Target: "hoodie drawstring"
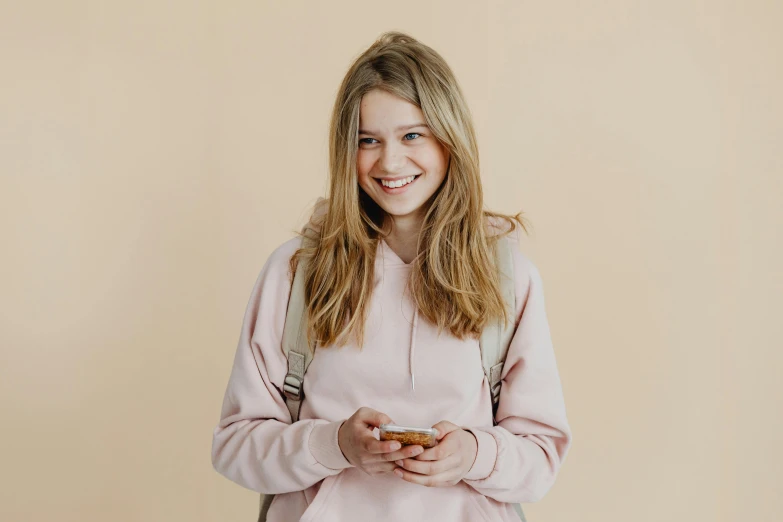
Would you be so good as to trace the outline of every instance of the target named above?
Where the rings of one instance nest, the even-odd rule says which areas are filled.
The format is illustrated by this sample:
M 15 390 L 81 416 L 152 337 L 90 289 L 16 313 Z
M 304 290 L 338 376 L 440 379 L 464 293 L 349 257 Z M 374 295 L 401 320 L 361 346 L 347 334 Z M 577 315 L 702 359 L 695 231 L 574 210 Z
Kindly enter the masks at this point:
M 411 382 L 412 390 L 415 391 L 415 375 L 414 364 L 415 344 L 417 324 L 418 314 L 418 310 L 419 309 L 415 308 L 414 312 L 412 332 L 411 333 L 410 349 L 409 360 L 409 369 L 411 377 Z

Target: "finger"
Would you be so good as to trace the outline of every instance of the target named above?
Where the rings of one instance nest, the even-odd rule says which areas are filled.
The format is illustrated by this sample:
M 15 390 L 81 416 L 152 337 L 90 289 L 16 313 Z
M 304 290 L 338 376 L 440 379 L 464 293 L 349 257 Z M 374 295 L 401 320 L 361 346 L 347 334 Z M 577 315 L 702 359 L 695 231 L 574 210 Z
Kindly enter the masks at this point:
M 419 445 L 411 445 L 402 447 L 403 448 L 399 450 L 384 454 L 383 455 L 384 460 L 391 462 L 399 460 L 412 458 L 417 456 L 421 454 L 424 449 Z
M 460 429 L 460 427 L 448 421 L 440 421 L 432 427 L 438 430 L 438 434 L 437 439 L 439 441 L 447 435 L 447 434 Z
M 375 453 L 366 452 L 362 458 L 364 463 L 371 464 L 385 462 L 394 464 L 394 462 L 412 459 L 415 457 L 416 453 L 410 450 L 408 446 L 403 446 L 401 450 L 389 452 Z M 406 456 L 413 453 L 413 456 Z
M 369 426 L 376 427 L 380 427 L 381 424 L 392 424 L 393 422 L 391 418 L 387 415 L 374 409 L 364 407 L 357 410 L 357 419 Z
M 457 452 L 459 447 L 456 441 L 452 439 L 445 439 L 436 446 L 432 448 L 425 449 L 422 453 L 415 458 L 420 461 L 433 461 L 442 460 Z
M 400 450 L 402 448 L 402 444 L 398 441 L 380 441 L 369 436 L 364 444 L 364 450 L 369 453 L 374 454 L 384 454 Z
M 413 459 L 405 459 L 396 461 L 397 466 L 417 474 L 433 476 L 443 473 L 458 466 L 460 461 L 457 455 L 453 455 L 445 459 L 436 461 L 420 461 Z
M 401 468 L 394 469 L 394 474 L 402 479 L 412 483 L 429 487 L 450 486 L 456 483 L 456 478 L 457 476 L 454 470 L 450 470 L 436 475 L 423 475 L 411 472 Z

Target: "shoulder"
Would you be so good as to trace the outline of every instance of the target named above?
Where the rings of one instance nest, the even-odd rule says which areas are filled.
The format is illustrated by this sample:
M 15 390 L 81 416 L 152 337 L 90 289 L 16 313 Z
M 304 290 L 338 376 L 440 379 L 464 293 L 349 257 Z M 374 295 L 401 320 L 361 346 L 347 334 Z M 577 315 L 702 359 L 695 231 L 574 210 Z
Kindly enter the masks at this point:
M 287 298 L 292 280 L 290 272 L 290 262 L 291 258 L 301 244 L 301 238 L 294 237 L 279 244 L 272 251 L 267 258 L 257 275 L 256 281 L 253 289 L 254 298 L 259 299 L 265 294 L 267 295 L 272 294 L 277 296 L 276 299 Z
M 287 266 L 291 258 L 300 247 L 302 243 L 302 238 L 297 236 L 289 239 L 283 242 L 273 249 L 268 258 L 267 264 L 277 267 L 284 265 Z
M 519 318 L 532 294 L 543 295 L 543 282 L 538 268 L 531 258 L 520 250 L 518 242 L 512 241 L 511 243 L 514 260 L 514 276 L 517 316 Z
M 290 260 L 302 241 L 298 236 L 280 243 L 269 255 L 259 272 L 250 295 L 245 317 L 245 321 L 252 326 L 250 332 L 262 332 L 273 333 L 281 338 L 286 314 L 287 304 L 290 294 L 292 280 L 290 276 Z
M 521 314 L 532 293 L 543 297 L 543 282 L 541 274 L 536 264 L 522 249 L 522 229 L 517 222 L 509 223 L 506 219 L 490 216 L 487 218 L 488 228 L 488 234 L 493 235 L 503 234 L 511 228 L 511 232 L 503 238 L 508 242 L 513 255 L 514 279 L 517 313 L 518 319 Z
M 532 277 L 536 277 L 540 278 L 540 274 L 535 264 L 530 257 L 523 252 L 522 247 L 522 235 L 523 231 L 520 225 L 513 221 L 510 223 L 505 219 L 493 216 L 487 216 L 487 232 L 489 236 L 494 236 L 503 234 L 510 230 L 512 231 L 503 237 L 508 242 L 513 254 L 515 271 L 515 279 L 518 281 L 527 281 Z

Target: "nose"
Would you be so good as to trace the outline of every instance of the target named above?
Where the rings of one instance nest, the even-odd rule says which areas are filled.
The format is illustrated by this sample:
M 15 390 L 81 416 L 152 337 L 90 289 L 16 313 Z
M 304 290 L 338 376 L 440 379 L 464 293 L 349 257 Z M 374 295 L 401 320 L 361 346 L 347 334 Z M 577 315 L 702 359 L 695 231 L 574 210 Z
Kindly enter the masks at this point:
M 383 146 L 379 160 L 378 159 L 379 166 L 384 173 L 391 175 L 401 171 L 405 164 L 406 158 L 402 145 L 394 143 L 388 143 Z

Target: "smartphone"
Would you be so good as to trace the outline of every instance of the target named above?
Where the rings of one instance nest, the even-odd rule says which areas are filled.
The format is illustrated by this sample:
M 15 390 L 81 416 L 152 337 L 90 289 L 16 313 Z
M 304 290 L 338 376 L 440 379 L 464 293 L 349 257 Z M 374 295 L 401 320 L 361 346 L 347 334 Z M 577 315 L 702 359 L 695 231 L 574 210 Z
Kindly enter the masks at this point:
M 384 441 L 393 440 L 399 441 L 403 446 L 408 445 L 420 445 L 425 448 L 430 448 L 437 445 L 438 430 L 434 428 L 420 428 L 400 426 L 391 424 L 382 424 L 379 428 L 379 438 Z

